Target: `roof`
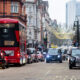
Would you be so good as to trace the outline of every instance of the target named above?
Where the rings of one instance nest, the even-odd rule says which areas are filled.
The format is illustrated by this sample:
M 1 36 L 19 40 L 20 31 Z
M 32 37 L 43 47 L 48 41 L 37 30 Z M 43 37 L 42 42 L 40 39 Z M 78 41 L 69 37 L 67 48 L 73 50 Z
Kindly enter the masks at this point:
M 19 21 L 15 19 L 5 18 L 1 18 L 0 21 L 0 23 L 18 23 Z

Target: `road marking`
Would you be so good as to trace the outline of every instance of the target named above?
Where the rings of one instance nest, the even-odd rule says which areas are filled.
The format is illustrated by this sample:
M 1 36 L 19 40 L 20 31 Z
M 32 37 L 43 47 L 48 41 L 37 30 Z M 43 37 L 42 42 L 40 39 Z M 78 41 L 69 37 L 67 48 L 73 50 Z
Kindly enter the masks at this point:
M 51 70 L 50 70 L 46 72 L 45 76 L 48 76 L 46 75 L 50 74 Z

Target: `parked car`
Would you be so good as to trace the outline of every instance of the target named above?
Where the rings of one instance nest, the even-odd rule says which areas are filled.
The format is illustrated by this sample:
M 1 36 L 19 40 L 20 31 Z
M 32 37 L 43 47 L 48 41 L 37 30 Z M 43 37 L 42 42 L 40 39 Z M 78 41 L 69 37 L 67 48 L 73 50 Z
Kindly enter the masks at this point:
M 38 60 L 40 61 L 44 61 L 44 56 L 41 51 L 37 51 Z
M 38 58 L 36 49 L 34 48 L 28 48 L 31 52 L 32 61 L 34 62 L 38 62 Z
M 33 57 L 31 56 L 31 52 L 28 48 L 27 50 L 28 59 L 27 63 L 29 63 L 29 64 L 33 62 Z
M 62 57 L 61 50 L 50 48 L 52 49 L 48 49 L 48 52 L 46 58 L 46 63 L 52 62 L 56 61 L 62 63 Z
M 4 52 L 6 51 L 0 50 L 0 65 L 2 68 L 3 69 L 8 68 L 9 67 L 8 62 L 7 56 L 9 56 Z
M 80 49 L 72 49 L 68 55 L 70 56 L 69 59 L 69 69 L 72 69 L 74 67 L 80 67 Z

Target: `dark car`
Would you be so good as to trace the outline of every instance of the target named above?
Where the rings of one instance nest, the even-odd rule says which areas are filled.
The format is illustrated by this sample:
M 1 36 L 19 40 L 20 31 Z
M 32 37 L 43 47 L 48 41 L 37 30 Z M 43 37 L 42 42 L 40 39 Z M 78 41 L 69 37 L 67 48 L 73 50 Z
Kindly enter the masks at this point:
M 36 49 L 34 48 L 28 48 L 30 51 L 32 59 L 32 62 L 38 62 L 38 58 Z
M 7 56 L 9 56 L 4 52 L 6 51 L 0 50 L 0 67 L 2 67 L 2 69 L 8 68 L 9 67 L 8 62 Z
M 48 52 L 46 56 L 46 63 L 52 62 L 56 61 L 62 63 L 62 57 L 61 50 L 50 48 L 52 49 L 48 49 Z
M 33 62 L 32 55 L 31 57 L 31 52 L 28 48 L 27 50 L 28 59 L 27 63 L 29 63 L 29 64 Z
M 80 49 L 72 49 L 69 54 L 70 58 L 69 56 L 69 69 L 72 69 L 74 67 L 80 67 Z

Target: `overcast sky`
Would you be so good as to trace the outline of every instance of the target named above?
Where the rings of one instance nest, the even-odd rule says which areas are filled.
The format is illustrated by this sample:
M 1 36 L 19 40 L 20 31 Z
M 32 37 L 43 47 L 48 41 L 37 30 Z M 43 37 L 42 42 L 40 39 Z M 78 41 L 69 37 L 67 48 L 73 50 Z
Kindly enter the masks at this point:
M 66 18 L 65 14 L 66 16 L 66 2 L 69 2 L 71 0 L 45 0 L 43 1 L 48 1 L 49 3 L 49 11 L 50 17 L 51 19 L 55 19 L 59 22 L 57 23 L 65 23 Z M 79 1 L 80 1 L 80 0 L 77 0 Z

